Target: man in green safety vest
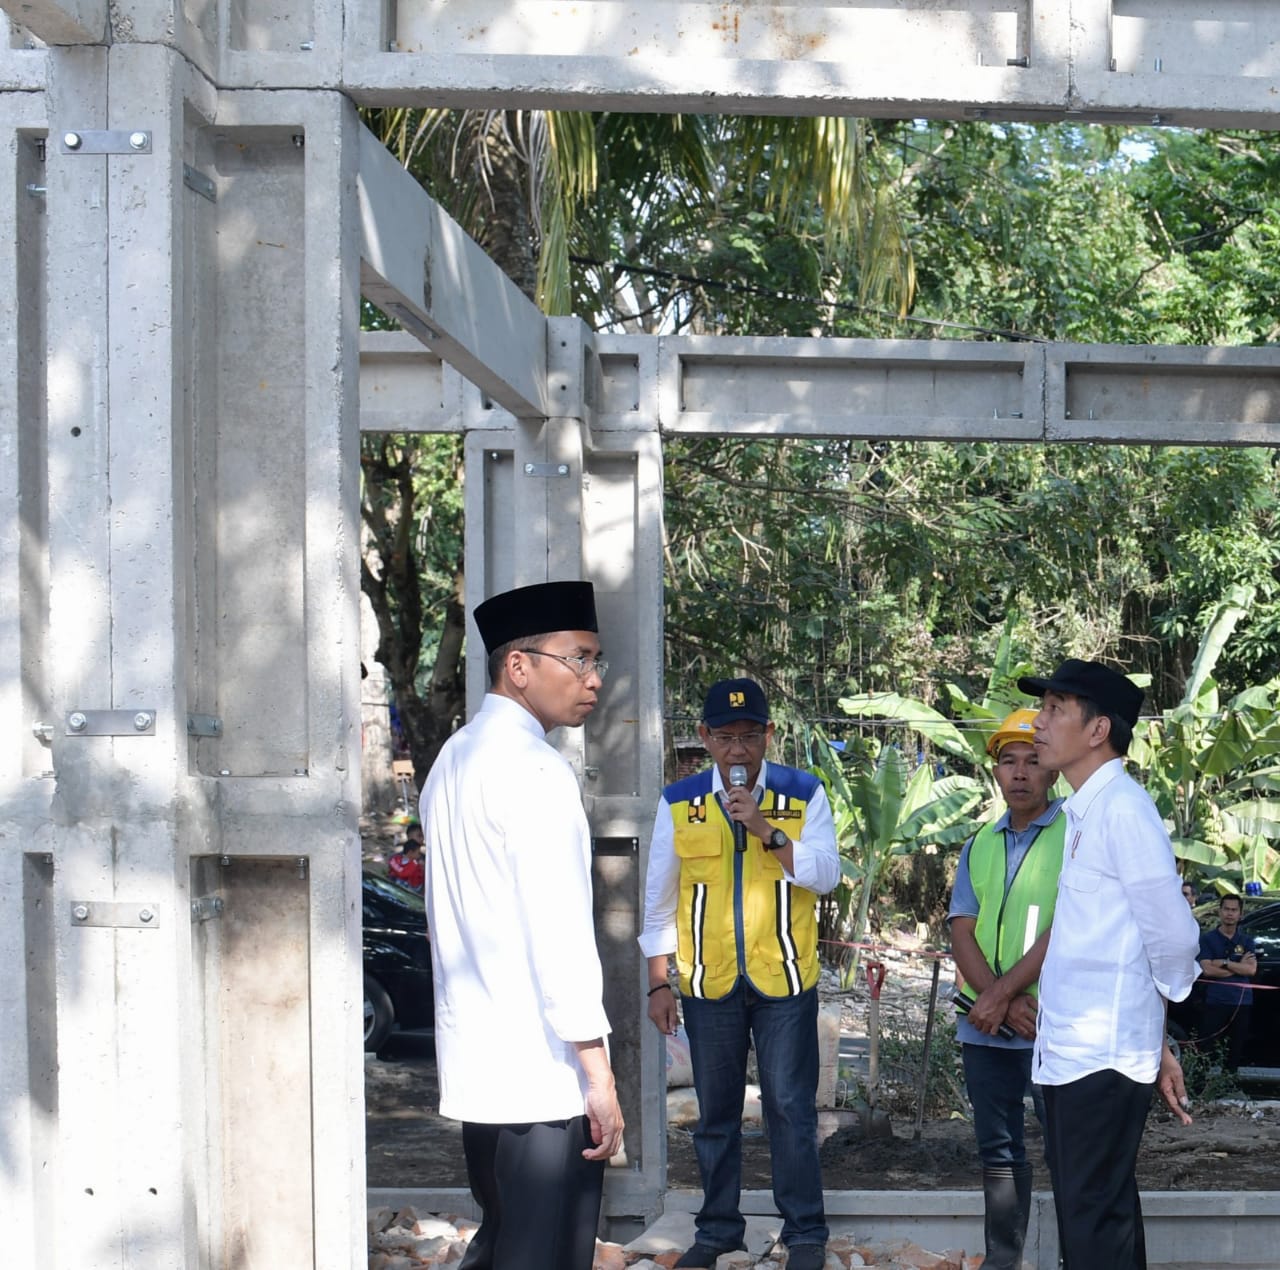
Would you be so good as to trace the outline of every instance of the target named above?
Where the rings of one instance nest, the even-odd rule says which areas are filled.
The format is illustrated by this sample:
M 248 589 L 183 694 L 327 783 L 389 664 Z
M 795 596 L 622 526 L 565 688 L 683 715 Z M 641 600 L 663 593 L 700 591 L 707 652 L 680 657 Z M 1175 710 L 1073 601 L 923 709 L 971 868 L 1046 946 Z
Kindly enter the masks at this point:
M 1024 1142 L 1024 1095 L 1030 1082 L 1037 1007 L 1036 986 L 1048 941 L 1064 847 L 1066 819 L 1062 812 L 1063 799 L 1048 797 L 1059 772 L 1039 766 L 1032 730 L 1033 709 L 1020 709 L 1008 715 L 986 745 L 1007 810 L 984 827 L 963 847 L 949 911 L 952 952 L 963 981 L 957 1025 L 983 1176 L 986 1253 L 983 1270 L 1019 1270 L 1031 1203 L 1032 1173 Z

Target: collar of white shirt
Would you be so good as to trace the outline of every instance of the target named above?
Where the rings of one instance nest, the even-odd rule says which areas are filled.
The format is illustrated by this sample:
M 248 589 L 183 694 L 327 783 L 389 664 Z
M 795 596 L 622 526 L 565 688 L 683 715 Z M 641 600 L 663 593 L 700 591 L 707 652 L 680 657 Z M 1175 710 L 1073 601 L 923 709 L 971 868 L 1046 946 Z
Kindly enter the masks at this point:
M 489 691 L 485 696 L 478 713 L 493 716 L 515 724 L 541 739 L 546 739 L 546 732 L 536 718 L 523 706 L 511 698 Z
M 1069 815 L 1078 820 L 1083 819 L 1101 792 L 1124 772 L 1123 759 L 1117 757 L 1109 760 L 1092 773 L 1082 786 L 1068 797 L 1065 808 Z

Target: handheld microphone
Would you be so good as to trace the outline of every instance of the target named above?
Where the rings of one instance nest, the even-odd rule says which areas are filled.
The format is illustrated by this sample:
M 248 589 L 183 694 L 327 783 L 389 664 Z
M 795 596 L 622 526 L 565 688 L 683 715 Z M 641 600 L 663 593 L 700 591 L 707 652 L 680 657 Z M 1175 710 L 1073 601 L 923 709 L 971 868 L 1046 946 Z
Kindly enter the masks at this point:
M 742 765 L 732 765 L 729 770 L 730 786 L 737 788 L 745 787 L 747 783 L 747 768 Z M 743 853 L 746 849 L 746 833 L 745 826 L 737 821 L 732 821 L 734 843 L 736 852 Z

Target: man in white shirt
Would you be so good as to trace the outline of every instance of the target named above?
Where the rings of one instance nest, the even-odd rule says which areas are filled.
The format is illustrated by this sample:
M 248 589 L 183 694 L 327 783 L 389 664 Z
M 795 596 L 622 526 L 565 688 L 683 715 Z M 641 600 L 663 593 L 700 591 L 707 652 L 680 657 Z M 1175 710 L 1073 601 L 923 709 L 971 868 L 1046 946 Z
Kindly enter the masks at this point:
M 623 1125 L 605 1040 L 610 1029 L 602 1004 L 603 979 L 593 925 L 590 836 L 574 771 L 544 737 L 555 726 L 580 726 L 594 707 L 605 670 L 590 582 L 544 583 L 493 596 L 473 614 L 488 656 L 490 690 L 475 718 L 446 742 L 429 775 L 419 806 L 427 834 L 425 896 L 432 947 L 441 1114 L 461 1121 L 470 1187 L 482 1210 L 482 1222 L 461 1265 L 466 1270 L 591 1270 L 606 1161 L 622 1146 Z
M 1166 1003 L 1185 999 L 1198 972 L 1199 929 L 1183 898 L 1168 835 L 1149 795 L 1122 770 L 1144 694 L 1125 677 L 1100 663 L 1068 659 L 1048 678 L 1020 678 L 1019 689 L 1044 700 L 1033 724 L 1040 765 L 1058 769 L 1074 791 L 1065 804 L 1067 832 L 1051 937 L 1041 976 L 1032 1078 L 1043 1087 L 1047 1116 L 1047 1150 L 1066 1270 L 1146 1270 L 1145 1242 L 1135 1170 L 1138 1149 L 1156 1081 L 1165 1103 L 1187 1124 L 1182 1071 L 1164 1041 Z

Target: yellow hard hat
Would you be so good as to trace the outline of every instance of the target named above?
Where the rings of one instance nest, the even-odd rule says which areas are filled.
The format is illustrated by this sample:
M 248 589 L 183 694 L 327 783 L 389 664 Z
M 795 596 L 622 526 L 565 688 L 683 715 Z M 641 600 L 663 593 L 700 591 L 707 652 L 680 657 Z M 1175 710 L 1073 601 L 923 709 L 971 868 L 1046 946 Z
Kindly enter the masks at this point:
M 1033 744 L 1034 738 L 1032 722 L 1040 711 L 1033 708 L 1022 708 L 1011 713 L 990 737 L 986 745 L 987 753 L 996 759 L 1005 744 L 1015 741 Z

